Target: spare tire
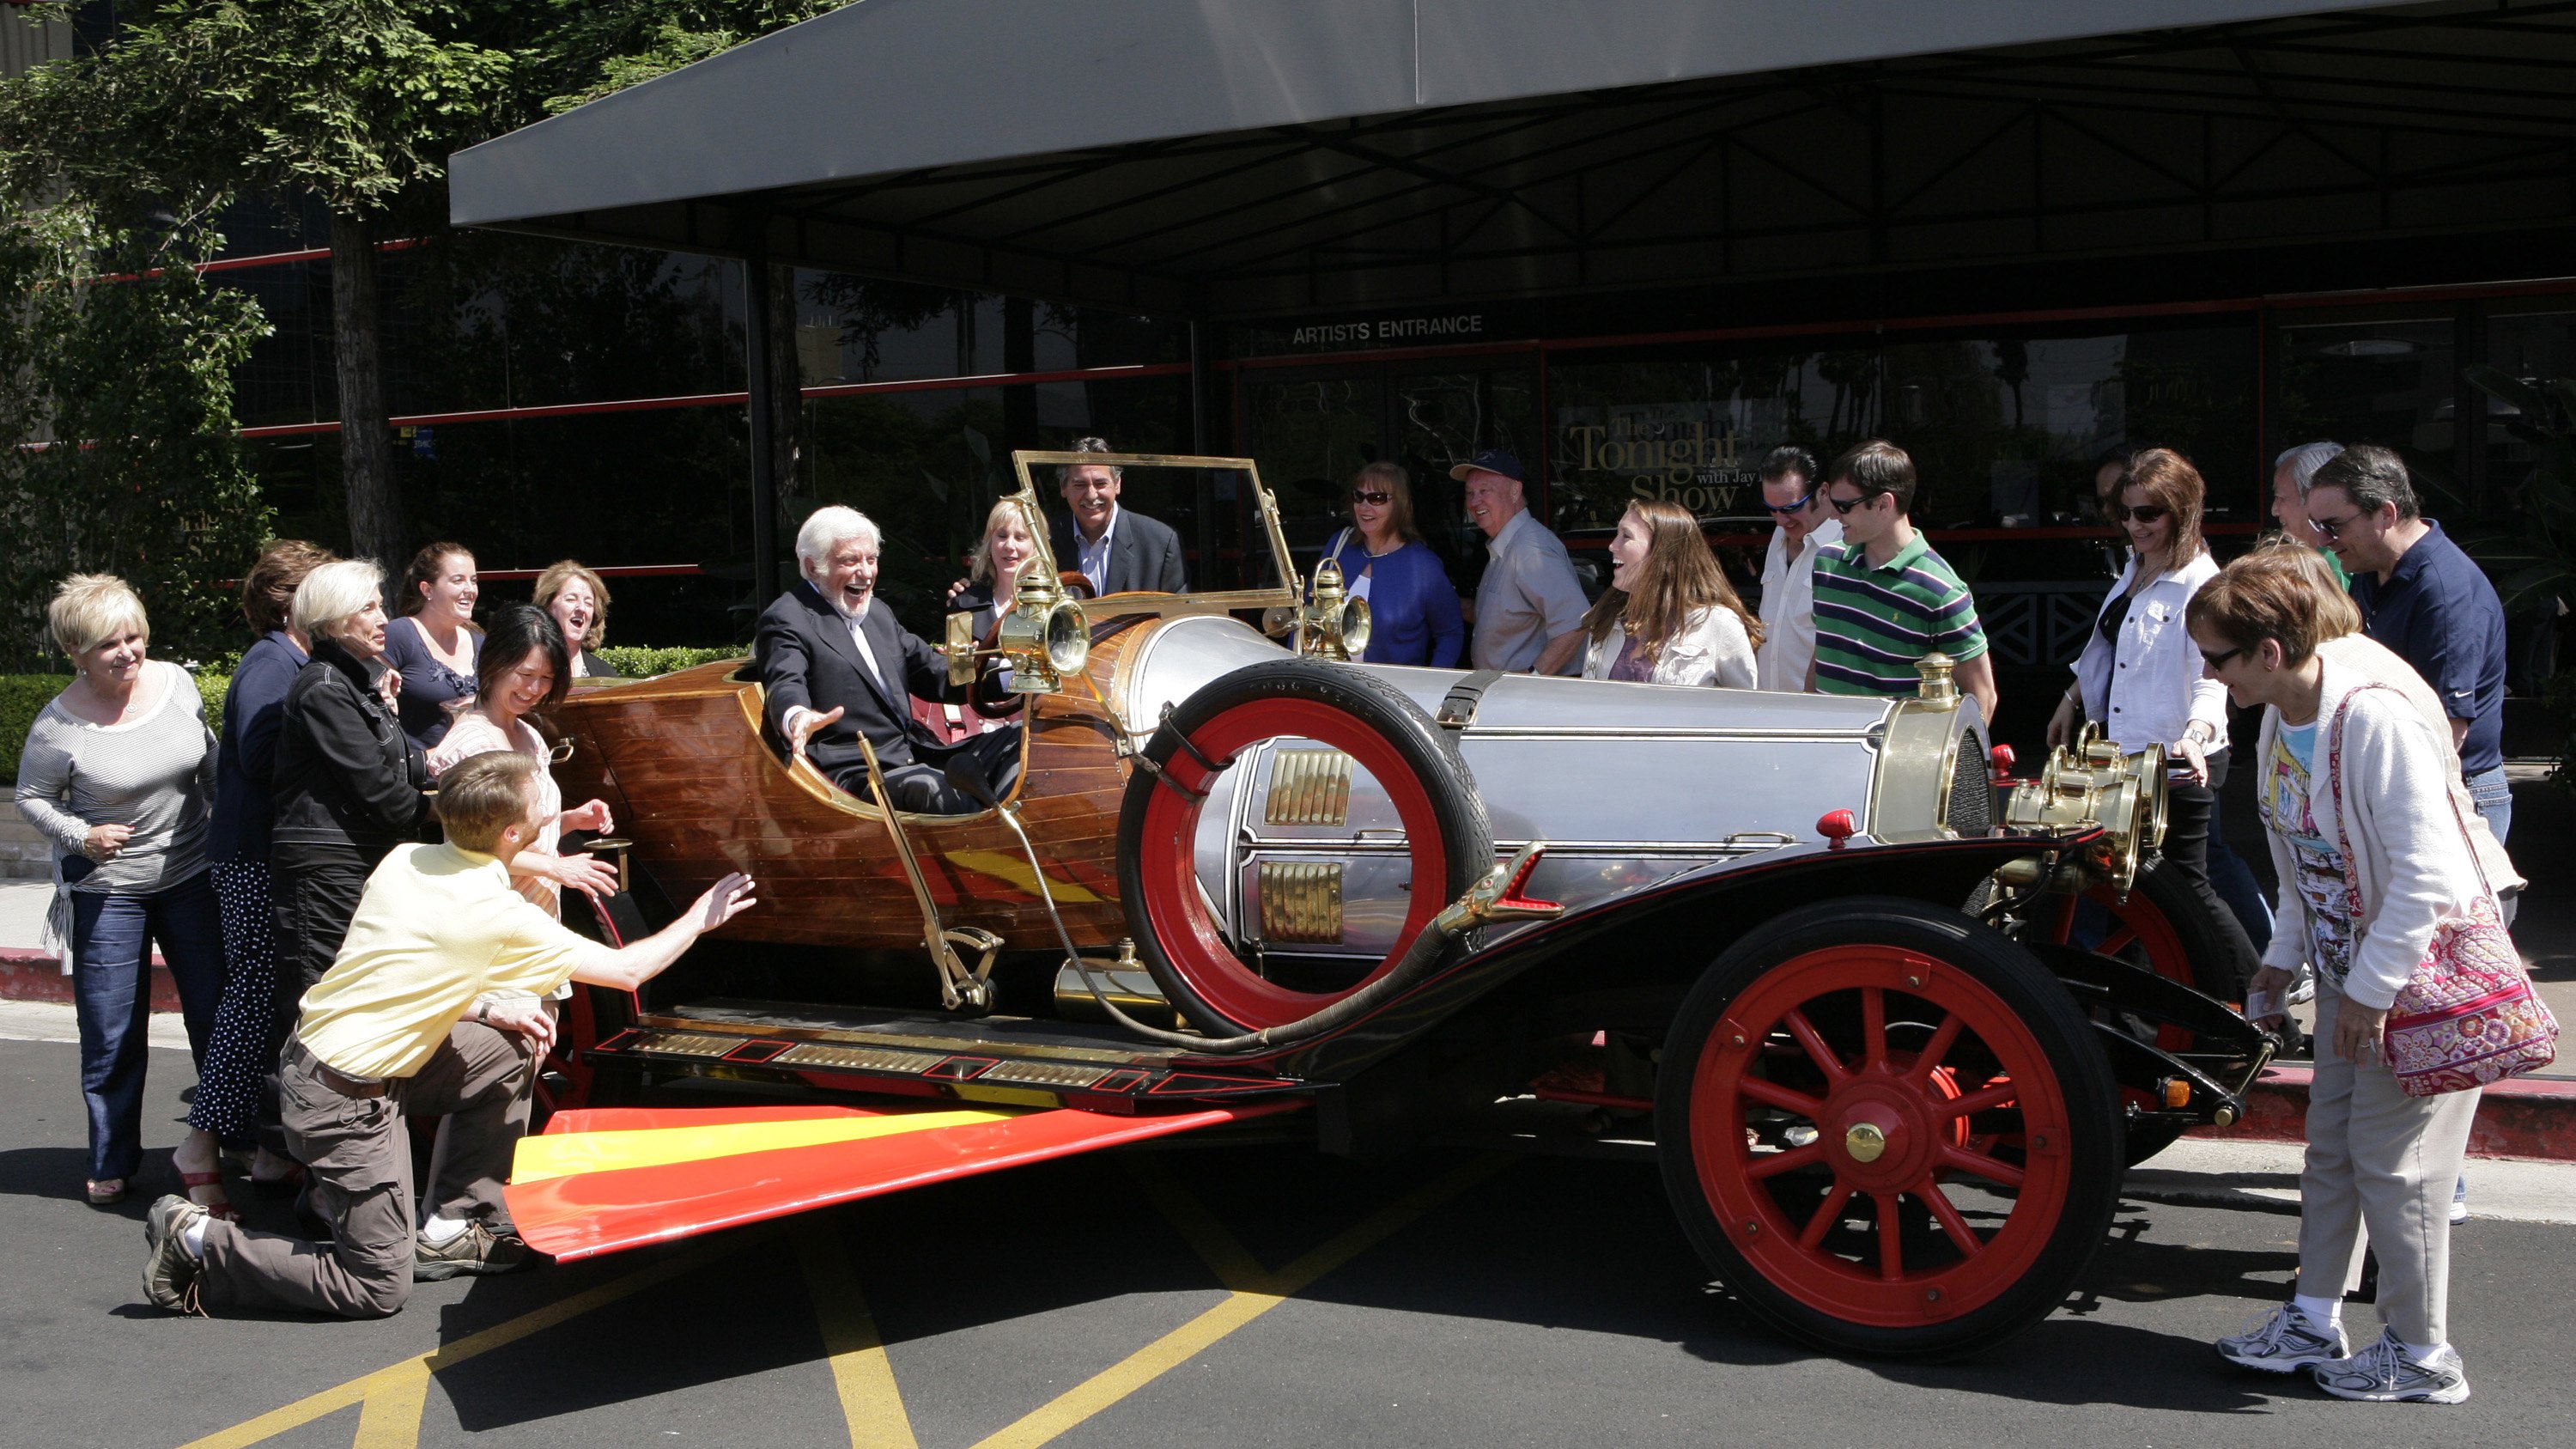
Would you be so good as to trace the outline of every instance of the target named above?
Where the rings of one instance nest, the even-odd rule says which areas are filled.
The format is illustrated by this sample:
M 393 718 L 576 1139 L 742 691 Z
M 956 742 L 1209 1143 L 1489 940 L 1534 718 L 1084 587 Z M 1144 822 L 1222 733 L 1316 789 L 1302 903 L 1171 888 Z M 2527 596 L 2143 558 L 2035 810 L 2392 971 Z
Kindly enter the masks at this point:
M 1120 888 L 1125 918 L 1139 956 L 1183 1018 L 1202 1032 L 1226 1036 L 1300 1021 L 1386 974 L 1435 915 L 1493 868 L 1496 855 L 1485 810 L 1453 738 L 1401 692 L 1359 666 L 1295 658 L 1263 662 L 1221 676 L 1175 708 L 1151 739 L 1127 782 L 1119 823 Z M 1196 875 L 1194 851 L 1204 799 L 1216 775 L 1260 741 L 1283 737 L 1309 739 L 1347 754 L 1383 786 L 1405 827 L 1413 881 L 1406 918 L 1390 952 L 1364 974 L 1330 991 L 1296 990 L 1272 980 L 1240 959 L 1226 942 Z

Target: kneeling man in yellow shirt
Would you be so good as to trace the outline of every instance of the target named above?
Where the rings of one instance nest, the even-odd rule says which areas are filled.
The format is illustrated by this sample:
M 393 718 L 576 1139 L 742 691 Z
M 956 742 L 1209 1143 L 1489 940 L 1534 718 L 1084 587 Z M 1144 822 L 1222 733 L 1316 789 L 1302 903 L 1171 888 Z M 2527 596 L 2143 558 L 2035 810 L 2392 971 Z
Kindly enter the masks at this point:
M 146 1296 L 172 1310 L 297 1308 L 356 1319 L 399 1312 L 414 1280 L 511 1271 L 529 1255 L 509 1228 L 500 1189 L 529 1116 L 533 1074 L 556 1029 L 544 999 L 568 980 L 630 990 L 668 967 L 700 936 L 752 905 L 753 882 L 739 872 L 723 878 L 662 932 L 619 950 L 578 936 L 512 888 L 506 865 L 539 835 L 534 760 L 516 752 L 490 752 L 460 762 L 442 778 L 438 809 L 448 843 L 397 848 L 371 875 L 333 968 L 303 996 L 300 1023 L 282 1058 L 281 1117 L 289 1148 L 307 1167 L 312 1207 L 333 1229 L 329 1245 L 243 1229 L 174 1194 L 154 1203 L 147 1220 Z M 407 1117 L 445 1116 L 432 1161 L 428 1224 L 416 1234 Z

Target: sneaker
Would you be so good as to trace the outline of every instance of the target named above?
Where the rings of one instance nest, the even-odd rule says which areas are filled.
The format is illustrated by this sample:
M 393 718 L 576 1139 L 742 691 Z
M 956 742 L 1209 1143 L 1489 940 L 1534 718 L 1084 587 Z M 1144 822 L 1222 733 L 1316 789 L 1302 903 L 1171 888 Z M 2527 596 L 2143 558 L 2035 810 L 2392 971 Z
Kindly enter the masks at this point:
M 2449 1210 L 2448 1219 L 2451 1225 L 2456 1226 L 2466 1223 L 2470 1216 L 2467 1201 L 2466 1175 L 2462 1174 L 2456 1179 L 2454 1195 Z
M 2416 1402 L 2454 1404 L 2465 1401 L 2471 1394 L 2457 1350 L 2446 1346 L 2429 1362 L 2413 1361 L 2392 1334 L 2384 1332 L 2381 1338 L 2356 1355 L 2315 1364 L 2311 1371 L 2319 1389 L 2343 1399 L 2377 1402 Z
M 2349 1352 L 2340 1325 L 2317 1325 L 2291 1305 L 2276 1308 L 2243 1333 L 2219 1340 L 2214 1346 L 2221 1357 L 2243 1368 L 2285 1374 L 2321 1363 L 2343 1359 Z
M 495 1233 L 481 1220 L 473 1220 L 443 1244 L 433 1244 L 425 1238 L 415 1237 L 415 1281 L 441 1281 L 458 1276 L 507 1274 L 528 1266 L 532 1255 L 524 1242 L 513 1234 Z
M 2316 989 L 2316 979 L 2312 969 L 2302 967 L 2289 987 L 2285 997 L 2285 1004 L 2290 1005 L 2304 1004 L 2313 1001 Z
M 208 1216 L 206 1209 L 177 1194 L 167 1194 L 156 1200 L 146 1217 L 147 1259 L 143 1272 L 144 1293 L 153 1305 L 176 1313 L 194 1311 L 194 1285 L 202 1265 L 185 1247 L 185 1232 L 193 1223 Z

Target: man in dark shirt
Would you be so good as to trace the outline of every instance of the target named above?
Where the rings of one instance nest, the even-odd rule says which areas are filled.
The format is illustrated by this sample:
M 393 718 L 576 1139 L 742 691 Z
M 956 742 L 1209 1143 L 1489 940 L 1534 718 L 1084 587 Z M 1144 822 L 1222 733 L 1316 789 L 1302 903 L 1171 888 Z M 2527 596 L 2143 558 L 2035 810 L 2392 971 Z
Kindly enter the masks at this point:
M 2369 635 L 2412 664 L 2443 702 L 2470 795 L 2500 843 L 2507 840 L 2512 804 L 2500 750 L 2507 653 L 2505 619 L 2498 594 L 2481 569 L 2431 520 L 2424 518 L 2404 463 L 2389 449 L 2362 445 L 2347 448 L 2317 470 L 2306 495 L 2308 518 L 2352 575 L 2351 591 Z

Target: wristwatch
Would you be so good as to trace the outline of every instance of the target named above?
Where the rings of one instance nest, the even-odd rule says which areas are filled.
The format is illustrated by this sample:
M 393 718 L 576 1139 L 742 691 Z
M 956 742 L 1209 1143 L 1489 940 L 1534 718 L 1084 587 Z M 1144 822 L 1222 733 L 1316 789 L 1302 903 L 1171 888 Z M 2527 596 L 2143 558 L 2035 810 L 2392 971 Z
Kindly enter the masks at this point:
M 491 1003 L 489 999 L 483 999 L 477 1005 L 476 1020 L 478 1024 L 489 1026 L 489 1015 Z

